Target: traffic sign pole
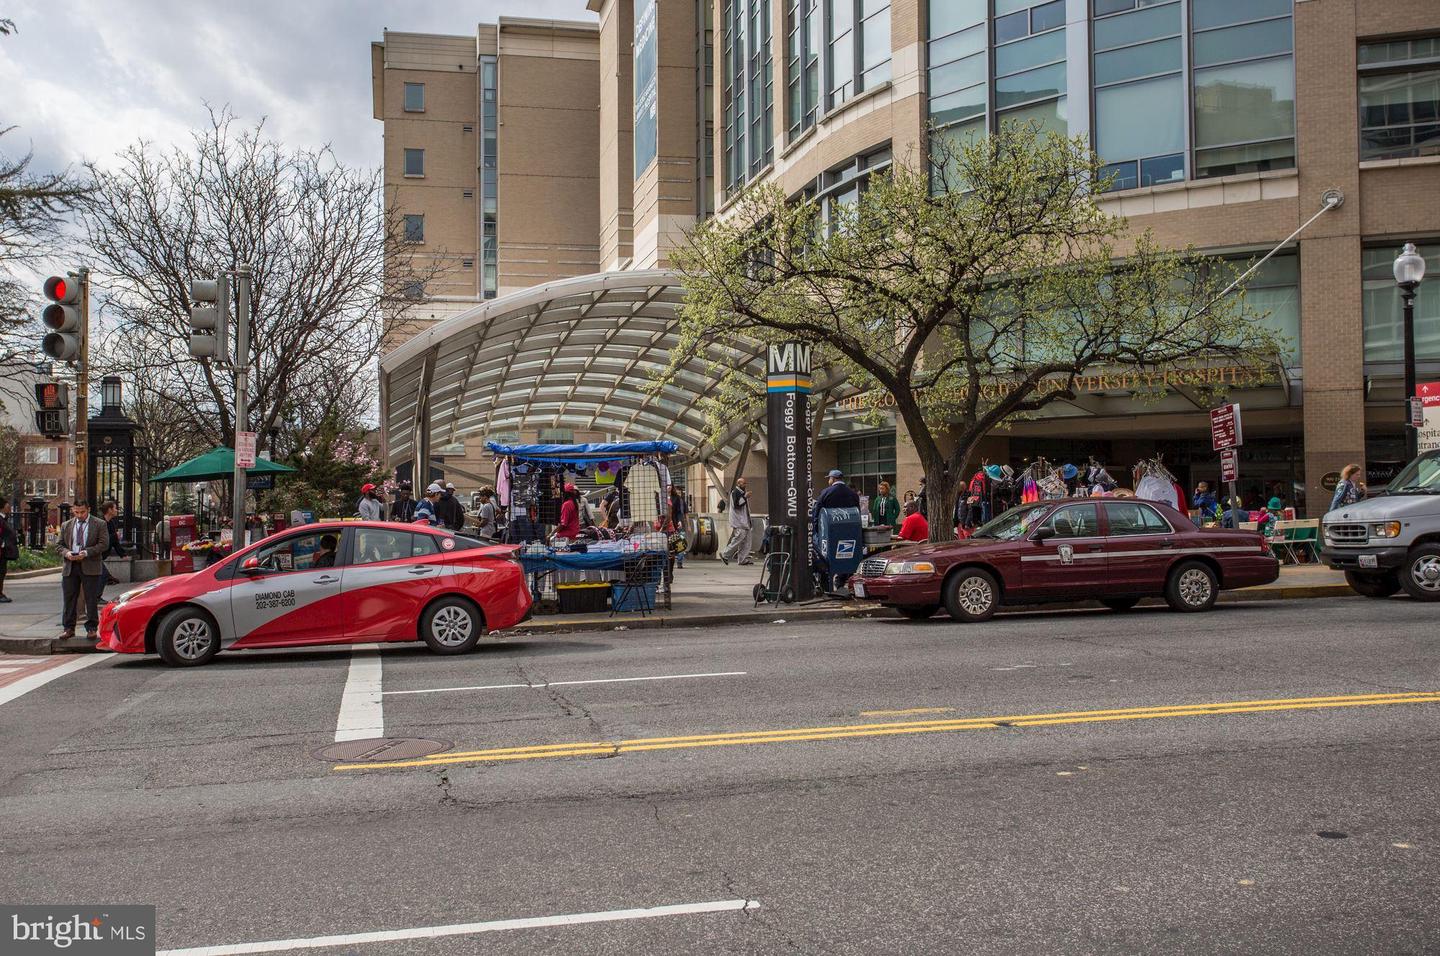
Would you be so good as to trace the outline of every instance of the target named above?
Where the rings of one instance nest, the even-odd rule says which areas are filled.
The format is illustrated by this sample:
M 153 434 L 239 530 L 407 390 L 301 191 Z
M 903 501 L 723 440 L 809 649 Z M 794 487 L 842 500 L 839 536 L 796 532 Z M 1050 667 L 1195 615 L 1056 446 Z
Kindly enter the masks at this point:
M 82 265 L 78 271 L 81 284 L 81 316 L 80 351 L 77 375 L 76 415 L 75 434 L 75 467 L 76 483 L 82 497 L 89 499 L 93 489 L 89 488 L 88 447 L 89 323 L 89 309 L 90 295 L 88 267 Z M 91 501 L 91 508 L 97 508 L 98 503 Z
M 232 488 L 232 507 L 233 549 L 237 550 L 245 545 L 247 536 L 245 532 L 247 468 L 242 466 L 239 452 L 240 434 L 248 430 L 248 387 L 250 322 L 251 266 L 240 265 L 236 272 L 238 294 L 236 324 L 237 339 L 234 360 L 236 388 L 234 426 L 236 448 Z

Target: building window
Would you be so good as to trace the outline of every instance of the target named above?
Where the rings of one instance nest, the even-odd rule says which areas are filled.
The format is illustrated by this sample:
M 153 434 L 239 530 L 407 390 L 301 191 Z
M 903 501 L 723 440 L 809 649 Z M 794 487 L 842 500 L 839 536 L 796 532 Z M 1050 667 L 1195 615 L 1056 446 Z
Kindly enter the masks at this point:
M 1092 77 L 1094 86 L 1094 139 L 1098 153 L 1106 160 L 1105 174 L 1114 177 L 1111 189 L 1128 189 L 1185 179 L 1185 118 L 1183 68 L 1182 10 L 1179 2 L 1137 6 L 1136 0 L 1094 0 Z
M 1402 299 L 1393 274 L 1393 263 L 1400 250 L 1395 244 L 1364 249 L 1362 255 L 1362 307 L 1364 338 L 1364 360 L 1368 362 L 1400 362 L 1403 358 L 1403 328 Z M 1430 275 L 1440 276 L 1440 240 L 1416 245 L 1427 264 L 1427 280 L 1418 287 L 1414 307 L 1415 353 L 1418 360 L 1440 360 L 1440 282 L 1428 280 Z
M 406 148 L 404 152 L 404 175 L 410 177 L 419 177 L 424 176 L 424 149 Z
M 818 227 L 830 234 L 840 225 L 845 208 L 854 205 L 866 187 L 872 175 L 891 166 L 892 150 L 888 147 L 852 159 L 825 172 L 803 191 L 804 197 L 817 201 Z
M 737 190 L 773 160 L 773 82 L 770 46 L 770 0 L 726 0 L 723 8 L 725 37 L 722 54 L 724 187 L 728 195 Z
M 657 0 L 638 0 L 634 14 L 633 60 L 634 174 L 637 180 L 656 159 L 658 152 L 658 48 L 656 28 Z
M 1359 45 L 1360 158 L 1364 160 L 1398 158 L 1440 154 L 1440 36 Z
M 425 84 L 419 83 L 405 82 L 404 87 L 404 99 L 403 108 L 405 112 L 425 112 Z
M 817 0 L 789 0 L 787 7 L 787 60 L 788 130 L 791 140 L 815 125 L 818 116 L 821 65 L 820 40 L 821 17 Z
M 1063 0 L 1036 3 L 1032 0 L 995 0 L 993 67 L 996 121 L 1037 122 L 1042 128 L 1064 134 L 1069 132 L 1065 114 L 1066 72 L 1066 36 Z
M 58 446 L 25 446 L 24 453 L 24 465 L 55 465 L 60 463 L 60 451 Z
M 1249 0 L 1245 2 L 1203 3 L 1192 5 L 1191 37 L 1194 146 L 1194 174 L 1197 178 L 1293 167 L 1295 163 L 1295 83 L 1293 57 L 1292 0 Z
M 28 498 L 33 497 L 54 498 L 59 494 L 59 480 L 52 478 L 45 479 L 23 479 L 22 484 L 22 495 Z
M 860 494 L 874 497 L 878 492 L 878 483 L 883 480 L 894 482 L 896 471 L 896 437 L 894 431 L 835 440 L 837 467 L 844 473 L 848 484 Z
M 405 289 L 404 294 L 407 299 L 418 301 L 424 299 L 425 295 L 424 283 L 417 281 L 408 284 Z
M 406 214 L 403 218 L 403 233 L 404 241 L 412 243 L 424 243 L 424 214 Z
M 1248 310 L 1265 316 L 1259 322 L 1285 341 L 1285 359 L 1293 365 L 1300 357 L 1299 261 L 1297 254 L 1287 252 L 1277 254 L 1263 264 L 1243 283 Z M 1259 254 L 1230 260 L 1238 275 L 1242 274 Z
M 985 130 L 988 104 L 988 79 L 987 0 L 958 0 L 952 3 L 931 3 L 929 9 L 929 110 L 931 122 L 946 131 L 942 134 L 958 139 L 966 134 Z
M 480 176 L 482 203 L 482 262 L 481 289 L 483 298 L 494 298 L 498 293 L 498 169 L 497 148 L 498 126 L 498 77 L 497 58 L 493 56 L 481 56 L 481 126 L 482 130 Z

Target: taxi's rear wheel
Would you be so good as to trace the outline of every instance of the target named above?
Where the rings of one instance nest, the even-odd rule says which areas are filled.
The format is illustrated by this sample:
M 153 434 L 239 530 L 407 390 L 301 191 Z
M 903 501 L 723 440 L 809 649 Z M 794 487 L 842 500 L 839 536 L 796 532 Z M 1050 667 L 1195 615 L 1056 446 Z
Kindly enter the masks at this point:
M 980 568 L 962 568 L 947 579 L 943 594 L 944 606 L 953 620 L 970 623 L 985 621 L 994 615 L 999 603 L 999 587 L 993 575 Z
M 1173 610 L 1184 612 L 1195 612 L 1209 610 L 1215 603 L 1218 596 L 1218 580 L 1213 570 L 1203 563 L 1193 561 L 1180 564 L 1170 574 L 1165 593 L 1167 602 Z
M 432 652 L 440 654 L 458 654 L 468 652 L 474 648 L 484 632 L 483 621 L 477 608 L 468 600 L 457 597 L 445 597 L 430 605 L 422 615 L 420 623 L 420 635 Z
M 208 662 L 217 654 L 220 647 L 220 637 L 214 622 L 205 612 L 193 607 L 182 607 L 167 612 L 158 624 L 156 634 L 156 648 L 163 661 L 172 666 L 197 666 Z

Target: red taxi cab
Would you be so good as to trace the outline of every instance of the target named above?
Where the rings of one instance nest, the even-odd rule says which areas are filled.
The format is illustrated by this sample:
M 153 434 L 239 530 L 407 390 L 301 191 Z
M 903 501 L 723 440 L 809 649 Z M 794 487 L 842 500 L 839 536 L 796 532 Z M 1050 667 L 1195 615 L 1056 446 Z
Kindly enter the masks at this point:
M 930 617 L 942 607 L 957 621 L 974 622 L 990 618 L 999 606 L 1094 599 L 1117 611 L 1129 609 L 1146 596 L 1163 596 L 1176 611 L 1204 611 L 1212 607 L 1220 591 L 1270 583 L 1278 578 L 1279 565 L 1261 534 L 1245 531 L 1199 528 L 1183 514 L 1163 504 L 1135 499 L 1063 499 L 1022 505 L 999 515 L 966 540 L 894 549 L 864 561 L 850 583 L 856 596 L 878 601 L 915 620 Z
M 250 545 L 216 565 L 194 573 L 155 580 L 124 592 L 101 612 L 99 649 L 127 653 L 158 653 L 169 665 L 186 666 L 208 663 L 221 649 L 266 648 L 366 642 L 423 641 L 438 654 L 469 652 L 484 635 L 513 626 L 530 615 L 531 596 L 512 546 L 497 546 L 423 526 L 375 522 L 338 522 L 306 525 Z

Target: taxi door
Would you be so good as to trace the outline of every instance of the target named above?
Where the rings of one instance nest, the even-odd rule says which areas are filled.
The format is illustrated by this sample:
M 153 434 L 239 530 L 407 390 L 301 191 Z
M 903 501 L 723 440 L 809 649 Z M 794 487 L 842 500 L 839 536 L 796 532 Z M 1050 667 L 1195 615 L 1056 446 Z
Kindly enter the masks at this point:
M 1061 506 L 1030 533 L 1026 547 L 1021 550 L 1021 584 L 1026 596 L 1042 600 L 1084 595 L 1103 583 L 1106 575 L 1105 541 L 1100 532 L 1098 507 L 1094 502 Z
M 268 543 L 251 554 L 257 566 L 249 572 L 235 566 L 233 582 L 228 589 L 234 645 L 244 648 L 275 643 L 336 643 L 345 639 L 340 611 L 342 534 L 340 528 L 287 535 Z
M 445 567 L 439 563 L 439 539 L 428 533 L 407 530 L 404 526 L 380 528 L 363 526 L 352 529 L 354 543 L 343 579 L 343 610 L 347 639 L 353 641 L 418 639 L 418 618 L 431 593 L 438 587 Z
M 1113 590 L 1140 593 L 1162 593 L 1167 572 L 1176 547 L 1175 533 L 1166 519 L 1152 507 L 1134 500 L 1120 501 L 1111 500 L 1104 503 L 1108 525 L 1106 541 L 1107 563 Z

